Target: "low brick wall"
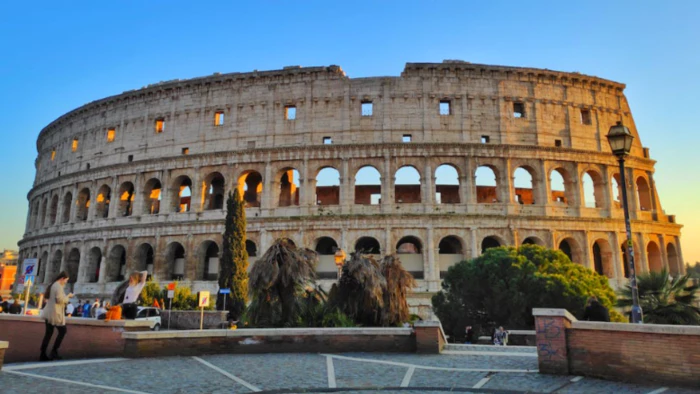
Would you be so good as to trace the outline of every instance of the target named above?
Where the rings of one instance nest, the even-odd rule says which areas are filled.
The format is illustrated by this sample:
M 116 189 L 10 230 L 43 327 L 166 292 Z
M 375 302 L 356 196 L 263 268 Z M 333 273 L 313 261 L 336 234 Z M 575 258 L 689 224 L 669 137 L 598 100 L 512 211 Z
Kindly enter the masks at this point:
M 168 317 L 170 314 L 170 329 L 185 330 L 194 330 L 200 328 L 200 311 L 195 311 L 163 310 L 161 312 L 162 328 L 165 329 L 168 327 Z M 219 329 L 227 327 L 222 327 L 222 323 L 227 323 L 226 319 L 227 315 L 227 311 L 205 311 L 203 327 L 205 329 Z
M 565 310 L 549 309 L 534 309 L 533 313 L 536 319 L 538 356 L 540 372 L 547 373 L 581 375 L 621 381 L 662 384 L 676 386 L 681 385 L 700 389 L 700 326 L 683 326 L 613 323 L 578 321 Z
M 62 357 L 66 359 L 112 357 L 123 357 L 124 345 L 125 341 L 122 337 L 122 333 L 127 332 L 149 330 L 147 321 L 122 320 L 106 322 L 102 320 L 75 318 L 66 318 L 67 332 L 59 352 Z M 9 345 L 4 354 L 6 363 L 34 361 L 39 360 L 41 342 L 45 332 L 45 324 L 43 319 L 33 316 L 0 314 L 0 341 L 8 341 Z M 57 331 L 55 331 L 49 347 L 49 352 L 57 335 Z
M 8 347 L 8 342 L 4 341 L 0 341 L 0 370 L 2 370 L 2 368 L 4 361 L 4 357 L 6 350 Z

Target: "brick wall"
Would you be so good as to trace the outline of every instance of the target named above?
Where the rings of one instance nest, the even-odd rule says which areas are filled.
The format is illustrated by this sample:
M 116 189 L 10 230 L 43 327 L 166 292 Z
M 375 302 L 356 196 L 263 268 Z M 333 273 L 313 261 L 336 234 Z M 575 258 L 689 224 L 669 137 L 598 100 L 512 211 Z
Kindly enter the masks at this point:
M 4 361 L 4 357 L 8 343 L 3 341 L 0 341 L 0 370 L 2 370 L 3 365 Z

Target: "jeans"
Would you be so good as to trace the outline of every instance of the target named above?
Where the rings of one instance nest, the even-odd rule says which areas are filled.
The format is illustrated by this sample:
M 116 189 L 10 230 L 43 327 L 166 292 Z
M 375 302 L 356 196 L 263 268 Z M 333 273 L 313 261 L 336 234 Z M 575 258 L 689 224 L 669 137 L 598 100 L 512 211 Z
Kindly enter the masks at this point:
M 129 319 L 131 320 L 135 319 L 137 315 L 138 307 L 135 303 L 129 303 L 125 304 L 122 304 L 122 314 L 125 319 Z
M 66 326 L 54 326 L 45 321 L 45 334 L 41 346 L 41 350 L 42 354 L 45 354 L 52 336 L 55 328 L 59 331 L 53 347 L 53 351 L 57 352 L 67 331 Z

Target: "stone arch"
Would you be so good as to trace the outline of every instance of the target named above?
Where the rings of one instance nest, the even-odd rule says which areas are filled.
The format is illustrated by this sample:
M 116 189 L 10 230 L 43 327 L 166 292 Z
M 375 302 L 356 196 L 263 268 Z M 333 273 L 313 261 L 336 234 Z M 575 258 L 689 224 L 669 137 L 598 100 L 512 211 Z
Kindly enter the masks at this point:
M 490 165 L 480 165 L 475 172 L 475 177 L 476 199 L 477 203 L 496 203 L 501 202 L 498 193 L 498 171 L 497 167 Z
M 396 245 L 396 253 L 401 261 L 404 268 L 409 272 L 417 279 L 424 279 L 423 243 L 417 236 L 408 235 L 401 238 Z
M 43 198 L 42 202 L 39 221 L 39 227 L 43 227 L 47 226 L 48 222 L 48 198 Z
M 503 246 L 507 243 L 501 239 L 501 238 L 495 235 L 491 235 L 484 238 L 481 243 L 481 251 L 482 255 L 487 249 Z
M 96 198 L 95 214 L 95 218 L 107 218 L 109 214 L 109 209 L 111 197 L 111 189 L 107 184 L 103 184 L 98 191 Z
M 52 281 L 57 277 L 60 272 L 61 268 L 61 264 L 63 259 L 63 252 L 60 250 L 56 250 L 53 255 L 53 257 L 48 267 L 47 266 L 48 272 L 45 276 L 46 280 L 50 283 Z
M 298 170 L 292 167 L 286 167 L 279 171 L 276 178 L 279 185 L 278 207 L 299 206 L 299 202 L 300 186 L 299 182 L 300 176 Z
M 202 184 L 202 206 L 204 210 L 220 210 L 224 208 L 225 182 L 224 176 L 218 172 L 213 172 L 206 176 Z
M 327 236 L 323 236 L 318 238 L 316 242 L 315 249 L 314 249 L 318 254 L 322 256 L 327 255 L 334 255 L 337 249 L 338 249 L 338 245 L 336 241 L 332 238 Z
M 338 249 L 338 244 L 333 238 L 326 236 L 322 236 L 316 240 L 314 249 L 318 254 L 319 261 L 316 270 L 318 278 L 325 279 L 337 279 L 338 271 L 335 262 L 335 253 Z
M 39 203 L 38 199 L 33 202 L 30 202 L 29 213 L 29 228 L 31 229 L 35 229 L 37 228 L 37 224 L 40 206 L 40 201 Z
M 238 179 L 238 186 L 239 193 L 244 201 L 246 207 L 260 207 L 261 205 L 263 189 L 263 180 L 262 176 L 259 172 L 252 170 L 242 172 Z
M 257 257 L 258 252 L 256 243 L 248 238 L 245 243 L 246 250 L 248 254 L 249 257 Z
M 220 249 L 217 243 L 211 240 L 205 240 L 200 245 L 198 249 L 198 263 L 195 269 L 195 280 L 204 280 L 206 281 L 217 280 L 219 273 L 220 253 Z
M 622 270 L 625 278 L 629 278 L 630 274 L 629 262 L 628 253 L 628 248 L 627 241 L 623 241 L 620 246 L 620 250 L 622 257 L 621 261 L 623 265 Z M 635 271 L 638 275 L 642 272 L 641 267 L 640 254 L 637 243 L 635 242 L 632 243 L 634 256 Z
M 172 182 L 171 195 L 171 212 L 182 213 L 188 212 L 191 210 L 192 188 L 192 182 L 189 176 L 185 175 L 180 175 Z
M 669 267 L 669 273 L 674 277 L 681 274 L 681 266 L 682 262 L 680 261 L 680 257 L 677 251 L 676 247 L 673 243 L 669 243 L 666 247 L 667 256 Z
M 94 283 L 98 282 L 100 272 L 100 265 L 102 258 L 102 250 L 98 247 L 94 247 L 89 250 L 88 255 L 87 262 L 87 266 L 85 270 L 85 281 L 89 283 Z
M 550 191 L 550 198 L 552 202 L 567 205 L 573 205 L 574 200 L 571 185 L 571 178 L 568 171 L 562 167 L 556 167 L 551 170 L 549 175 Z
M 442 279 L 446 275 L 448 268 L 457 263 L 464 260 L 464 249 L 462 240 L 458 237 L 453 235 L 448 235 L 440 240 L 438 247 L 438 251 L 440 278 Z
M 170 280 L 184 280 L 186 269 L 186 252 L 184 247 L 181 243 L 174 241 L 167 245 L 165 254 L 166 258 L 166 263 L 164 268 L 163 266 L 164 273 L 164 277 Z
M 372 254 L 377 255 L 381 254 L 381 248 L 379 243 L 376 239 L 372 237 L 365 236 L 358 239 L 355 244 L 355 251 L 360 252 L 366 254 Z
M 529 236 L 523 240 L 522 245 L 533 245 L 546 246 L 546 245 L 545 241 L 540 238 L 536 236 Z
M 404 236 L 397 242 L 396 247 L 396 253 L 403 254 L 421 254 L 423 248 L 422 243 L 420 239 L 414 236 Z
M 35 280 L 37 284 L 43 283 L 49 261 L 48 260 L 49 256 L 48 251 L 44 251 L 39 259 L 37 263 L 37 272 Z
M 652 209 L 651 194 L 649 184 L 646 178 L 640 175 L 636 180 L 637 192 L 638 201 L 639 205 L 639 209 L 643 211 L 649 211 Z
M 155 253 L 152 245 L 148 243 L 141 243 L 136 249 L 134 257 L 134 270 L 139 272 L 144 271 L 148 271 L 149 274 L 152 274 L 154 265 L 155 257 Z
M 395 183 L 394 187 L 395 195 L 395 203 L 421 203 L 421 174 L 416 168 L 410 165 L 406 165 L 399 168 L 395 173 Z
M 68 283 L 75 283 L 78 281 L 78 277 L 80 262 L 80 250 L 77 248 L 72 248 L 68 254 L 66 261 L 66 272 L 68 273 L 69 277 Z
M 62 218 L 61 222 L 64 223 L 68 223 L 70 220 L 71 211 L 72 203 L 72 193 L 68 192 L 64 195 L 63 202 L 62 214 Z
M 566 237 L 559 242 L 558 249 L 564 253 L 573 262 L 579 264 L 584 264 L 583 254 L 580 246 L 578 242 L 574 238 L 570 237 Z
M 381 203 L 382 193 L 382 181 L 380 173 L 375 166 L 366 165 L 359 168 L 355 174 L 354 203 L 360 205 L 378 205 Z
M 516 168 L 513 174 L 514 179 L 513 186 L 514 194 L 513 198 L 516 203 L 523 205 L 531 205 L 537 203 L 543 203 L 540 201 L 536 201 L 535 195 L 537 184 L 536 172 L 531 166 L 521 166 Z
M 602 175 L 598 172 L 594 170 L 588 170 L 583 172 L 582 179 L 583 194 L 584 198 L 583 205 L 589 208 L 605 208 L 605 184 Z
M 438 204 L 457 204 L 461 203 L 460 194 L 459 170 L 453 164 L 442 164 L 435 169 L 435 202 Z
M 49 211 L 49 225 L 53 225 L 57 224 L 58 214 L 58 208 L 59 198 L 57 194 L 54 194 L 51 200 L 51 203 Z
M 330 205 L 340 205 L 340 174 L 338 170 L 333 167 L 328 166 L 320 169 L 317 173 L 315 180 L 316 185 L 315 188 L 315 197 L 314 204 L 323 206 Z
M 127 217 L 132 215 L 135 196 L 135 188 L 132 182 L 124 182 L 119 186 L 118 193 L 118 208 L 117 217 Z M 149 214 L 150 212 L 150 203 L 149 205 Z
M 88 213 L 91 200 L 90 190 L 87 188 L 83 188 L 79 193 L 76 202 L 76 210 L 77 208 L 76 216 L 77 221 L 86 221 L 88 217 Z
M 154 214 L 158 214 L 160 211 L 160 207 L 162 195 L 162 185 L 159 179 L 155 178 L 150 178 L 145 184 L 142 195 L 143 203 L 143 210 L 142 214 L 147 215 Z
M 663 269 L 663 264 L 661 252 L 659 246 L 654 241 L 650 241 L 647 245 L 646 251 L 647 255 L 647 259 L 649 267 L 649 272 L 661 272 Z
M 616 173 L 610 177 L 611 181 L 611 200 L 613 207 L 618 208 L 622 208 L 622 192 L 620 174 Z
M 105 281 L 107 282 L 124 281 L 127 275 L 126 256 L 126 250 L 124 246 L 120 245 L 114 245 L 109 253 L 106 264 Z
M 607 239 L 599 238 L 592 244 L 593 267 L 596 272 L 609 278 L 614 278 L 615 274 L 612 249 Z

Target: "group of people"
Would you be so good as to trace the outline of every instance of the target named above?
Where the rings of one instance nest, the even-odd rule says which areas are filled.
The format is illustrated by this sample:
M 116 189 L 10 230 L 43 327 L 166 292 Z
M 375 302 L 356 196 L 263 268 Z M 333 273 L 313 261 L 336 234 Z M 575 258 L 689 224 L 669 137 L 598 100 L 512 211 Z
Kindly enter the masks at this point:
M 67 303 L 65 313 L 67 317 L 79 317 L 88 318 L 105 319 L 107 312 L 111 307 L 110 301 L 104 301 L 100 302 L 100 298 L 96 298 L 94 302 L 90 304 L 89 300 L 80 301 L 75 306 L 71 303 Z
M 0 313 L 18 314 L 22 314 L 22 306 L 19 302 L 18 297 L 13 299 L 2 299 L 0 303 Z
M 71 312 L 69 305 L 72 306 L 69 300 L 73 297 L 72 293 L 66 294 L 64 288 L 70 276 L 64 270 L 46 287 L 45 296 L 46 304 L 39 315 L 45 320 L 45 334 L 41 344 L 40 361 L 61 360 L 58 351 L 67 332 L 65 317 L 79 314 L 83 317 L 98 317 L 107 313 L 109 303 L 100 304 L 97 298 L 92 305 L 89 301 L 81 302 Z M 137 308 L 136 302 L 146 282 L 147 271 L 131 273 L 123 295 L 123 301 L 121 296 L 117 297 L 121 304 L 115 307 L 122 309 L 124 318 L 131 319 L 136 318 Z M 47 354 L 48 347 L 53 335 L 54 331 L 58 331 L 51 353 Z

